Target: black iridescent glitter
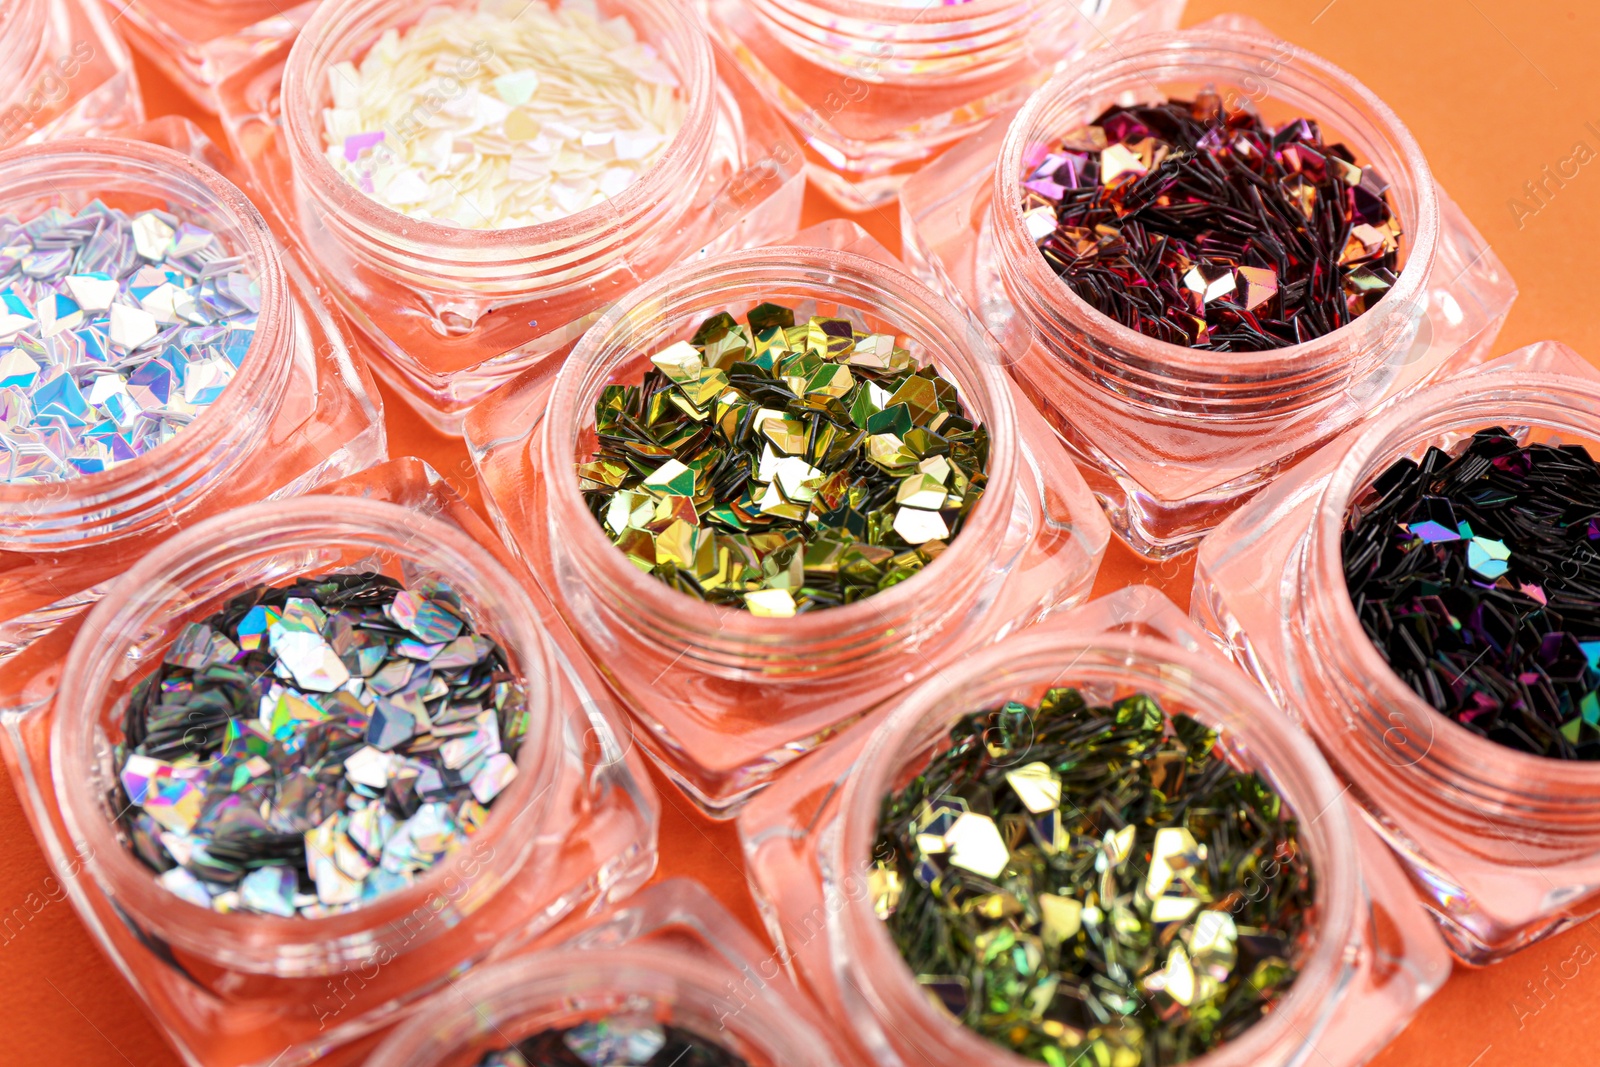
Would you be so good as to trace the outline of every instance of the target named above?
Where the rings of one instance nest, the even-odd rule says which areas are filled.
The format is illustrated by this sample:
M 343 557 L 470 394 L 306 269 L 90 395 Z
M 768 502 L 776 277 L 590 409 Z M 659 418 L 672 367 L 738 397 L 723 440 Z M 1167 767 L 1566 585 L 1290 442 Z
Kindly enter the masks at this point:
M 569 1027 L 548 1029 L 523 1040 L 511 1048 L 487 1053 L 478 1062 L 477 1067 L 748 1067 L 746 1060 L 717 1044 L 680 1027 L 658 1023 L 644 1015 L 618 1015 Z
M 1600 466 L 1582 446 L 1521 445 L 1502 428 L 1481 429 L 1454 456 L 1431 447 L 1419 464 L 1406 458 L 1390 466 L 1350 511 L 1343 540 L 1344 571 L 1352 602 L 1365 631 L 1398 676 L 1427 703 L 1476 734 L 1513 749 L 1559 759 L 1600 760 Z
M 1372 307 L 1395 283 L 1401 225 L 1387 198 L 1387 183 L 1371 166 L 1360 167 L 1346 145 L 1324 143 L 1317 122 L 1299 117 L 1274 130 L 1250 107 L 1228 109 L 1214 90 L 1194 99 L 1109 109 L 1056 144 L 1039 144 L 1025 159 L 1023 219 L 1044 257 L 1080 298 L 1117 322 L 1167 343 L 1221 351 L 1263 351 L 1313 340 L 1342 327 Z

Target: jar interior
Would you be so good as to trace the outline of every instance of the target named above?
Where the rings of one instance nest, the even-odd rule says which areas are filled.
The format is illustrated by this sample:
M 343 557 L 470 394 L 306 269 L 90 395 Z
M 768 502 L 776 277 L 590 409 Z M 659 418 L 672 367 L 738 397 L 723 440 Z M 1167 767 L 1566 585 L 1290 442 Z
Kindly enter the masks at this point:
M 452 590 L 469 627 L 501 646 L 511 675 L 521 682 L 528 726 L 516 758 L 518 774 L 496 798 L 477 837 L 497 839 L 502 826 L 538 816 L 554 764 L 547 653 L 528 604 L 508 575 L 487 573 L 464 551 L 465 537 L 428 530 L 429 521 L 381 504 L 378 519 L 340 524 L 326 516 L 342 511 L 361 515 L 375 506 L 351 498 L 310 498 L 229 514 L 225 533 L 191 545 L 180 559 L 160 558 L 157 570 L 148 558 L 136 588 L 113 589 L 74 644 L 61 706 L 84 718 L 81 723 L 56 722 L 62 773 L 56 787 L 115 887 L 125 891 L 138 918 L 173 929 L 163 931 L 174 942 L 194 941 L 195 951 L 205 951 L 203 913 L 168 893 L 132 851 L 118 820 L 118 765 L 113 746 L 124 738 L 124 718 L 133 687 L 158 668 L 183 627 L 218 613 L 234 598 L 265 586 L 280 587 L 302 578 L 339 574 L 389 577 L 409 588 L 436 581 Z M 361 935 L 354 946 L 337 942 L 337 931 L 359 922 L 354 914 L 337 914 L 316 919 L 236 914 L 211 916 L 214 922 L 274 923 L 306 933 L 321 951 L 358 957 L 373 950 L 373 937 Z M 412 885 L 358 904 L 356 913 L 423 892 L 449 864 L 441 862 L 419 873 Z M 530 846 L 531 841 L 511 840 L 495 863 L 512 864 Z M 473 888 L 482 895 L 461 898 L 462 907 L 476 907 L 493 891 L 492 876 Z
M 134 217 L 149 210 L 166 211 L 212 232 L 228 256 L 237 258 L 251 277 L 265 283 L 267 273 L 275 271 L 276 263 L 267 264 L 262 253 L 259 221 L 241 219 L 236 208 L 191 175 L 141 159 L 81 152 L 53 156 L 45 168 L 13 168 L 0 189 L 0 213 L 26 222 L 53 208 L 74 214 L 96 202 Z
M 489 1019 L 463 1019 L 439 1036 L 456 1047 L 433 1063 L 440 1067 L 476 1067 L 488 1053 L 499 1051 L 548 1030 L 560 1030 L 622 1016 L 631 1019 L 648 1019 L 661 1027 L 670 1026 L 686 1032 L 706 1043 L 718 1045 L 742 1057 L 752 1067 L 777 1067 L 776 1062 L 718 1031 L 717 1014 L 690 1003 L 661 1001 L 644 994 L 597 988 L 567 995 L 560 1004 L 531 1005 L 518 1010 L 509 1005 L 497 1005 Z
M 1354 905 L 1354 850 L 1331 776 L 1308 763 L 1286 723 L 1241 686 L 1220 688 L 1192 668 L 1111 642 L 1060 648 L 1018 646 L 1004 660 L 997 652 L 958 679 L 913 718 L 907 706 L 879 734 L 857 766 L 850 788 L 859 792 L 845 800 L 844 857 L 851 870 L 868 871 L 881 798 L 905 788 L 951 745 L 951 726 L 969 714 L 1014 700 L 1036 708 L 1049 689 L 1076 688 L 1091 705 L 1105 705 L 1138 693 L 1153 697 L 1168 716 L 1186 715 L 1217 731 L 1216 753 L 1238 771 L 1258 773 L 1276 791 L 1293 817 L 1313 883 L 1313 897 L 1292 963 L 1300 972 L 1272 1010 L 1249 1028 L 1216 1046 L 1205 1061 L 1229 1065 L 1253 1063 L 1268 1048 L 1293 1047 L 1321 1011 L 1337 981 Z M 998 1055 L 1008 1063 L 1027 1064 L 930 1005 L 865 893 L 850 911 L 852 938 L 872 941 L 867 958 L 888 954 L 894 974 L 874 995 L 890 1003 L 890 1013 L 910 1012 L 898 1027 L 915 1026 L 939 1046 L 952 1045 L 963 1056 Z M 1011 745 L 1019 766 L 1030 759 Z
M 620 1016 L 659 1026 L 670 1026 L 741 1057 L 752 1067 L 774 1067 L 796 1061 L 782 1054 L 790 1036 L 772 1024 L 765 1009 L 731 1012 L 729 1002 L 700 983 L 649 961 L 648 950 L 584 951 L 578 964 L 569 953 L 562 964 L 535 956 L 484 972 L 463 995 L 471 1010 L 461 1010 L 462 1000 L 456 999 L 449 1012 L 438 1012 L 405 1052 L 386 1062 L 387 1067 L 476 1067 L 487 1054 L 504 1050 L 535 1035 Z
M 259 310 L 247 349 L 239 359 L 238 370 L 221 392 L 196 418 L 204 421 L 215 407 L 233 408 L 232 399 L 245 389 L 260 388 L 264 353 L 282 343 L 280 321 L 285 284 L 282 269 L 266 241 L 265 226 L 238 191 L 213 174 L 186 160 L 153 159 L 127 152 L 62 151 L 26 164 L 18 160 L 0 180 L 0 215 L 26 223 L 53 209 L 73 215 L 96 203 L 124 213 L 131 220 L 150 210 L 169 212 L 183 222 L 211 231 L 221 256 L 237 263 L 236 269 L 259 286 Z M 215 185 L 238 197 L 232 203 Z M 193 433 L 192 427 L 178 437 Z
M 1600 460 L 1600 420 L 1553 384 L 1516 391 L 1494 389 L 1463 397 L 1392 429 L 1372 443 L 1349 483 L 1351 490 L 1326 501 L 1317 535 L 1320 573 L 1339 576 L 1330 593 L 1349 632 L 1362 643 L 1361 655 L 1341 669 L 1374 679 L 1381 700 L 1357 700 L 1353 719 L 1366 745 L 1392 767 L 1414 770 L 1430 783 L 1433 796 L 1458 798 L 1470 808 L 1469 818 L 1520 813 L 1531 816 L 1549 808 L 1551 775 L 1577 776 L 1565 784 L 1578 792 L 1555 802 L 1570 814 L 1572 801 L 1581 797 L 1589 804 L 1600 803 L 1600 776 L 1580 763 L 1514 751 L 1464 729 L 1432 706 L 1387 666 L 1361 626 L 1342 576 L 1342 532 L 1351 514 L 1378 498 L 1373 482 L 1399 460 L 1420 461 L 1432 447 L 1455 456 L 1479 430 L 1499 427 L 1523 445 L 1578 446 Z
M 1264 122 L 1276 129 L 1299 117 L 1316 121 L 1325 144 L 1343 143 L 1355 154 L 1357 166 L 1372 166 L 1388 184 L 1390 204 L 1404 227 L 1399 241 L 1397 274 L 1404 269 L 1422 218 L 1416 180 L 1406 147 L 1390 135 L 1385 118 L 1316 68 L 1293 64 L 1294 47 L 1280 41 L 1280 51 L 1263 53 L 1255 50 L 1224 51 L 1211 44 L 1202 58 L 1190 51 L 1173 49 L 1118 63 L 1088 84 L 1083 78 L 1072 82 L 1070 89 L 1039 109 L 1026 132 L 1026 143 L 1053 145 L 1072 130 L 1094 122 L 1108 107 L 1157 104 L 1170 99 L 1191 100 L 1208 88 L 1217 91 L 1228 108 L 1250 107 L 1260 114 Z M 1021 183 L 1027 176 L 1019 171 L 1010 209 L 1020 215 Z
M 573 450 L 574 463 L 593 454 L 597 443 L 595 428 L 596 404 L 605 386 L 638 384 L 652 367 L 649 357 L 678 341 L 691 338 L 704 320 L 725 312 L 742 324 L 751 308 L 768 301 L 793 309 L 797 324 L 814 317 L 845 319 L 861 331 L 894 335 L 897 345 L 906 349 L 920 366 L 933 368 L 956 386 L 962 401 L 977 422 L 990 423 L 988 391 L 968 361 L 958 357 L 956 345 L 936 320 L 887 292 L 864 282 L 832 275 L 826 288 L 807 278 L 813 271 L 805 268 L 780 275 L 763 272 L 707 279 L 707 288 L 642 302 L 617 321 L 587 368 L 579 393 L 577 430 Z
M 445 8 L 473 14 L 486 5 L 485 0 L 372 0 L 346 6 L 318 39 L 306 38 L 307 44 L 293 52 L 290 66 L 298 66 L 297 57 L 307 56 L 300 77 L 309 107 L 304 119 L 318 157 L 325 156 L 324 110 L 333 107 L 331 72 L 338 63 L 349 61 L 360 67 L 377 41 L 389 31 L 405 34 L 430 12 Z M 673 5 L 650 0 L 591 0 L 601 21 L 620 18 L 630 25 L 640 41 L 651 47 L 677 80 L 681 93 L 689 94 L 695 83 L 703 43 L 696 24 L 673 12 Z M 433 95 L 440 97 L 439 110 L 461 91 L 461 82 L 450 71 L 441 69 Z M 528 0 L 532 4 L 560 9 L 561 0 Z M 494 41 L 474 42 L 474 47 L 484 46 L 491 62 L 494 56 Z M 663 157 L 685 133 L 681 127 L 663 151 Z M 427 97 L 411 115 L 432 105 Z M 507 5 L 512 16 L 524 8 Z M 332 179 L 347 185 L 344 177 L 334 174 Z M 397 137 L 409 136 L 403 131 L 392 131 Z M 431 219 L 417 219 L 423 223 L 439 223 Z

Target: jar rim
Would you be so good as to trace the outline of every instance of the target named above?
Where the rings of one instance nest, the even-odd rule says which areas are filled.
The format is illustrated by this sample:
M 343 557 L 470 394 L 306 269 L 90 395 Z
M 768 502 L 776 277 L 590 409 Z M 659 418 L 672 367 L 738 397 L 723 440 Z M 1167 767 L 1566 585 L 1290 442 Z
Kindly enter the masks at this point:
M 851 252 L 808 246 L 766 246 L 681 265 L 633 291 L 609 309 L 581 338 L 557 375 L 543 429 L 531 444 L 540 451 L 554 523 L 556 514 L 582 516 L 582 532 L 564 531 L 569 543 L 612 589 L 622 590 L 629 601 L 655 617 L 672 618 L 698 633 L 721 633 L 733 618 L 754 642 L 794 650 L 896 618 L 927 599 L 932 578 L 976 572 L 991 541 L 1003 527 L 1016 475 L 1017 427 L 1009 388 L 988 336 L 927 287 L 894 266 Z M 913 305 L 930 320 L 946 328 L 950 345 L 944 353 L 964 360 L 988 396 L 968 399 L 981 401 L 990 443 L 989 480 L 982 498 L 946 550 L 909 579 L 851 604 L 779 618 L 758 617 L 741 608 L 719 606 L 682 593 L 633 566 L 588 514 L 574 473 L 576 436 L 584 417 L 579 405 L 584 394 L 605 383 L 619 361 L 637 356 L 638 352 L 610 352 L 611 338 L 640 310 L 667 306 L 675 294 L 693 294 L 717 277 L 764 269 L 786 282 L 808 269 L 817 272 L 809 287 L 825 292 L 829 277 L 845 277 Z
M 820 12 L 842 12 L 848 14 L 852 23 L 881 22 L 894 31 L 911 24 L 926 25 L 971 21 L 1013 9 L 1038 7 L 1038 0 L 965 0 L 959 4 L 942 3 L 922 5 L 895 2 L 891 0 L 761 0 L 765 4 L 792 12 L 807 8 Z
M 1072 670 L 1126 675 L 1129 683 L 1149 690 L 1178 689 L 1216 714 L 1206 722 L 1243 741 L 1254 769 L 1286 783 L 1303 796 L 1283 796 L 1294 811 L 1316 875 L 1312 945 L 1282 1003 L 1246 1031 L 1191 1062 L 1197 1067 L 1247 1067 L 1280 1043 L 1316 1030 L 1318 1021 L 1332 1011 L 1350 965 L 1346 958 L 1351 940 L 1359 935 L 1358 901 L 1363 897 L 1354 827 L 1341 798 L 1344 791 L 1308 735 L 1298 729 L 1246 678 L 1202 652 L 1191 651 L 1161 637 L 1132 633 L 1096 633 L 1077 628 L 1069 618 L 1032 629 L 991 648 L 923 684 L 899 702 L 868 739 L 844 785 L 831 844 L 835 877 L 843 879 L 870 860 L 881 804 L 895 774 L 925 759 L 926 746 L 916 740 L 930 722 L 945 728 L 956 716 L 979 709 L 953 705 L 953 691 L 1009 673 L 1011 690 L 1071 683 Z M 880 1005 L 888 995 L 917 1015 L 920 1027 L 969 1063 L 997 1058 L 1008 1067 L 1023 1067 L 1034 1062 L 1010 1052 L 933 1007 L 919 990 L 868 893 L 843 893 L 845 920 L 834 934 L 893 964 L 860 968 L 868 999 Z
M 1388 709 L 1400 708 L 1406 720 L 1427 722 L 1431 731 L 1429 748 L 1411 767 L 1433 760 L 1442 740 L 1445 755 L 1496 783 L 1539 783 L 1540 791 L 1555 795 L 1566 789 L 1583 789 L 1600 800 L 1600 761 L 1563 760 L 1515 750 L 1476 734 L 1431 706 L 1394 672 L 1365 633 L 1348 591 L 1342 560 L 1343 527 L 1352 502 L 1387 465 L 1429 437 L 1448 432 L 1468 432 L 1512 421 L 1518 398 L 1568 406 L 1573 420 L 1586 425 L 1596 441 L 1600 441 L 1600 383 L 1567 375 L 1504 370 L 1433 385 L 1398 403 L 1352 437 L 1318 495 L 1304 562 L 1311 580 L 1322 592 L 1315 606 L 1302 603 L 1303 610 L 1314 612 L 1330 623 L 1334 631 L 1360 639 L 1341 642 L 1340 654 L 1349 657 L 1353 668 L 1378 688 Z M 1499 414 L 1480 413 L 1475 405 L 1489 405 Z
M 438 998 L 396 1030 L 373 1053 L 368 1067 L 432 1067 L 455 1050 L 444 1044 L 454 1037 L 446 1032 L 452 1021 L 468 1017 L 484 1019 L 483 1001 L 502 998 L 524 1012 L 571 997 L 573 976 L 594 976 L 616 992 L 640 994 L 660 1004 L 663 987 L 676 987 L 704 1000 L 706 1007 L 726 1002 L 728 981 L 718 984 L 706 964 L 660 945 L 636 942 L 599 948 L 559 945 L 473 971 L 454 983 L 451 995 Z M 761 1048 L 772 1064 L 823 1067 L 831 1063 L 815 1032 L 765 997 L 741 998 L 737 1011 L 725 1011 L 722 1023 L 753 1045 L 782 1046 Z M 717 1035 L 691 1031 L 710 1041 Z
M 150 142 L 114 137 L 62 139 L 0 152 L 0 211 L 4 211 L 7 181 L 28 181 L 39 168 L 56 162 L 122 176 L 135 167 L 143 174 L 156 175 L 193 190 L 194 199 L 210 198 L 232 225 L 240 252 L 255 266 L 261 295 L 256 329 L 235 376 L 214 401 L 174 438 L 145 453 L 101 471 L 83 474 L 58 482 L 0 483 L 0 511 L 24 511 L 41 499 L 53 499 L 66 484 L 74 497 L 103 497 L 136 492 L 153 484 L 169 484 L 178 480 L 187 456 L 200 455 L 254 424 L 245 417 L 254 406 L 275 407 L 291 370 L 288 359 L 276 358 L 290 341 L 288 281 L 268 224 L 247 196 L 223 175 L 186 154 Z
M 338 173 L 327 160 L 321 134 L 317 86 L 337 59 L 331 52 L 357 34 L 375 39 L 375 34 L 357 24 L 376 11 L 397 7 L 397 0 L 348 0 L 318 5 L 292 47 L 282 77 L 283 122 L 295 180 L 305 182 L 329 210 L 360 229 L 412 245 L 434 248 L 443 256 L 469 252 L 479 259 L 487 248 L 518 259 L 535 247 L 571 245 L 672 201 L 674 192 L 684 189 L 686 174 L 704 162 L 716 126 L 715 61 L 711 42 L 694 8 L 667 0 L 616 0 L 631 7 L 646 9 L 653 18 L 681 33 L 682 52 L 669 56 L 680 79 L 686 110 L 684 121 L 653 166 L 620 193 L 599 204 L 552 221 L 519 227 L 475 229 L 407 215 L 367 195 Z M 463 6 L 471 0 L 404 0 L 403 16 L 384 20 L 385 29 L 409 22 L 429 8 Z M 364 56 L 374 41 L 366 40 L 356 52 Z
M 1287 377 L 1317 371 L 1349 352 L 1397 338 L 1410 326 L 1410 308 L 1424 290 L 1437 254 L 1441 223 L 1437 189 L 1422 149 L 1398 115 L 1362 83 L 1341 68 L 1278 37 L 1237 27 L 1201 25 L 1187 29 L 1142 35 L 1116 49 L 1107 49 L 1057 74 L 1031 96 L 1009 125 L 993 174 L 991 202 L 1003 270 L 1012 283 L 1041 298 L 1028 314 L 1046 316 L 1065 330 L 1100 339 L 1146 366 L 1179 377 L 1205 381 L 1263 374 Z M 1405 235 L 1409 248 L 1395 283 L 1376 305 L 1344 326 L 1309 341 L 1258 352 L 1227 352 L 1227 366 L 1219 372 L 1216 352 L 1161 341 L 1126 326 L 1093 308 L 1050 268 L 1024 229 L 1020 208 L 1022 161 L 1035 127 L 1050 109 L 1066 104 L 1080 104 L 1106 93 L 1100 86 L 1131 76 L 1148 81 L 1143 72 L 1160 62 L 1203 69 L 1216 64 L 1218 56 L 1260 62 L 1270 60 L 1298 73 L 1333 98 L 1365 110 L 1375 119 L 1372 135 L 1388 142 L 1406 173 L 1386 175 L 1391 184 L 1408 178 L 1417 200 L 1417 227 Z M 1292 50 L 1288 60 L 1271 58 L 1285 45 Z
M 481 544 L 452 524 L 400 505 L 361 497 L 312 495 L 249 505 L 210 518 L 163 542 L 116 580 L 86 618 L 68 653 L 54 702 L 51 745 L 54 786 L 62 816 L 72 837 L 94 847 L 85 865 L 134 919 L 155 926 L 173 945 L 251 972 L 305 974 L 345 969 L 390 946 L 371 931 L 434 900 L 470 844 L 503 838 L 514 816 L 539 824 L 551 807 L 549 785 L 558 771 L 558 725 L 553 681 L 559 671 L 536 610 L 518 582 Z M 450 579 L 477 590 L 493 590 L 499 602 L 491 632 L 519 659 L 514 668 L 524 688 L 529 726 L 518 758 L 519 776 L 493 806 L 482 830 L 409 885 L 340 914 L 288 917 L 246 912 L 219 913 L 186 900 L 157 884 L 156 874 L 118 840 L 119 832 L 94 789 L 95 733 L 105 712 L 118 650 L 151 639 L 142 629 L 157 615 L 180 615 L 167 606 L 186 574 L 221 572 L 223 585 L 203 597 L 210 601 L 242 589 L 227 567 L 283 535 L 321 536 L 320 544 L 362 545 L 410 560 L 427 551 L 438 569 L 453 568 Z M 534 834 L 523 834 L 527 841 L 514 843 L 512 863 L 532 846 Z M 420 943 L 414 934 L 397 938 L 409 947 Z M 300 574 L 317 571 L 313 561 Z

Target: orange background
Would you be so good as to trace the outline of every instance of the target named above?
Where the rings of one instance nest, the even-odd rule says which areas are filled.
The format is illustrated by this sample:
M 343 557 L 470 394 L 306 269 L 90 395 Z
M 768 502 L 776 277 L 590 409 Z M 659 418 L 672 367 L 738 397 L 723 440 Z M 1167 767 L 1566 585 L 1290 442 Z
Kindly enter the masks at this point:
M 1525 186 L 1572 156 L 1579 141 L 1600 152 L 1599 5 L 1522 0 L 1190 0 L 1186 24 L 1231 10 L 1254 15 L 1280 35 L 1352 71 L 1400 115 L 1423 146 L 1439 181 L 1473 221 L 1522 288 L 1496 353 L 1542 339 L 1559 339 L 1600 360 L 1600 317 L 1594 314 L 1600 289 L 1600 167 L 1586 168 L 1531 200 Z M 1600 929 L 1590 922 L 1485 970 L 1460 969 L 1375 1063 L 1378 1067 L 1473 1067 L 1510 1064 L 1561 1067 L 1595 1063 L 1593 1019 L 1600 1017 L 1600 968 L 1583 967 L 1565 983 L 1553 972 L 1600 958 Z M 0 1065 L 21 1067 L 170 1066 L 179 1062 L 117 973 L 103 959 L 66 902 L 51 902 L 12 935 L 0 930 Z M 658 779 L 664 809 L 661 876 L 690 874 L 701 879 L 757 930 L 732 827 L 697 818 L 682 795 Z M 12 789 L 0 786 L 0 838 L 10 849 L 0 868 L 0 916 L 44 894 L 48 873 Z M 428 430 L 392 396 L 388 396 L 391 451 L 425 457 L 471 495 L 464 449 Z M 1114 542 L 1096 588 L 1097 595 L 1140 580 L 1162 586 L 1182 605 L 1188 601 L 1190 569 L 1186 562 L 1147 566 Z M 141 62 L 139 70 L 151 116 L 194 110 L 165 80 Z M 897 211 L 893 207 L 858 220 L 892 248 L 898 248 Z M 809 223 L 838 213 L 814 195 L 806 202 Z

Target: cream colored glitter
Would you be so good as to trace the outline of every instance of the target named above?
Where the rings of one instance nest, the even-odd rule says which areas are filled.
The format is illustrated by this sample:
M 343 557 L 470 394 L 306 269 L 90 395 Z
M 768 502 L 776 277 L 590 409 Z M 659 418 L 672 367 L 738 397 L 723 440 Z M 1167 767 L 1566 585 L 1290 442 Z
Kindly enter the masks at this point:
M 683 122 L 686 106 L 676 76 L 624 17 L 602 19 L 591 0 L 569 0 L 554 9 L 541 0 L 483 0 L 475 11 L 437 5 L 405 32 L 386 31 L 358 65 L 343 61 L 329 71 L 333 106 L 323 111 L 328 160 L 341 175 L 378 201 L 405 214 L 471 228 L 507 228 L 551 222 L 599 204 L 623 191 L 655 163 Z

